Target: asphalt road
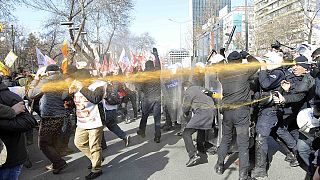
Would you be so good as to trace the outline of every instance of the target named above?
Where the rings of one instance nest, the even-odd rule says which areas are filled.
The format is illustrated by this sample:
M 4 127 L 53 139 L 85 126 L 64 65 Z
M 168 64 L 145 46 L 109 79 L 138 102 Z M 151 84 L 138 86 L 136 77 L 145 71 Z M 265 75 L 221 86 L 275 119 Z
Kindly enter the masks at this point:
M 238 167 L 234 162 L 237 157 L 236 153 L 230 156 L 226 163 L 227 168 L 223 175 L 217 175 L 214 171 L 214 166 L 217 160 L 217 155 L 208 155 L 208 161 L 193 167 L 185 167 L 188 158 L 182 138 L 174 135 L 176 131 L 167 132 L 162 134 L 161 143 L 157 144 L 153 142 L 153 134 L 154 132 L 153 119 L 151 116 L 148 121 L 148 125 L 145 139 L 135 134 L 138 126 L 139 120 L 129 124 L 119 123 L 120 127 L 128 134 L 132 135 L 130 147 L 125 148 L 122 140 L 118 138 L 112 133 L 105 128 L 105 135 L 109 149 L 102 151 L 105 158 L 103 165 L 103 175 L 97 180 L 143 180 L 147 179 L 154 180 L 213 180 L 226 179 L 234 180 L 238 179 Z M 68 145 L 76 152 L 74 154 L 64 157 L 68 163 L 67 169 L 58 175 L 53 175 L 51 171 L 46 171 L 45 166 L 51 163 L 45 157 L 39 149 L 36 144 L 28 146 L 31 161 L 33 162 L 33 167 L 29 169 L 23 168 L 20 178 L 22 180 L 36 179 L 39 180 L 82 180 L 90 172 L 87 168 L 89 161 L 73 144 L 73 138 Z M 273 180 L 300 180 L 305 179 L 306 172 L 301 167 L 291 168 L 288 163 L 284 161 L 285 156 L 279 151 L 279 147 L 270 139 L 270 156 L 271 162 L 268 179 Z

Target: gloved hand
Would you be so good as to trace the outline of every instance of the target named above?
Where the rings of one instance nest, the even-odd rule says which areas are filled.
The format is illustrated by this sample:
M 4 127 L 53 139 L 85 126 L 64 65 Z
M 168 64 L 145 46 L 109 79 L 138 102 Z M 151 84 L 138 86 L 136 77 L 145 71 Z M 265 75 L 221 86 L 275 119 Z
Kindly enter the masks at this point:
M 214 93 L 208 90 L 203 90 L 202 92 L 207 95 L 207 96 L 212 97 L 213 94 Z
M 275 104 L 284 104 L 285 103 L 285 99 L 280 93 L 276 91 L 276 93 L 275 91 L 272 97 Z
M 319 74 L 320 71 L 318 67 L 314 65 L 312 65 L 310 69 L 310 75 L 314 78 L 316 78 Z
M 182 115 L 184 115 L 184 117 L 188 117 L 190 113 L 190 111 L 186 112 Z
M 247 57 L 247 56 L 251 55 L 249 53 L 245 51 L 241 51 L 240 54 L 242 59 L 246 59 Z

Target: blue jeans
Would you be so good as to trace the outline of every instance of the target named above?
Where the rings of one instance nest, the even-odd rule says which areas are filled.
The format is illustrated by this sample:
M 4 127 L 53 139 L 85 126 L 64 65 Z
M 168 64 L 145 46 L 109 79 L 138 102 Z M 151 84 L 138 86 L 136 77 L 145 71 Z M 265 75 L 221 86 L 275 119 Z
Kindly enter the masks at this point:
M 11 168 L 0 169 L 0 180 L 18 180 L 18 178 L 21 172 L 22 166 L 23 165 L 19 165 Z

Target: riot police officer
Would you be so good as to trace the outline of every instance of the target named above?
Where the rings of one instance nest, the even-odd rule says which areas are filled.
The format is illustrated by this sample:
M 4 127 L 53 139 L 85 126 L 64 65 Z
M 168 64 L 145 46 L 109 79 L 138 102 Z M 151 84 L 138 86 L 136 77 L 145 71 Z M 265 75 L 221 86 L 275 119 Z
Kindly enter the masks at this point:
M 271 101 L 260 106 L 260 110 L 256 127 L 257 136 L 256 134 L 255 153 L 255 167 L 251 175 L 256 178 L 261 177 L 263 178 L 267 176 L 267 162 L 268 144 L 267 139 L 271 132 L 273 128 L 277 125 L 279 118 L 282 114 L 282 108 L 278 105 Z M 259 81 L 261 90 L 260 94 L 265 93 L 269 93 L 271 97 L 274 96 L 279 96 L 279 91 L 281 91 L 281 83 L 286 77 L 285 70 L 281 67 L 283 60 L 282 54 L 275 52 L 270 52 L 265 55 L 266 59 L 266 66 L 262 66 L 259 75 Z M 277 135 L 283 140 L 284 140 L 287 146 L 292 149 L 296 148 L 296 142 L 289 132 L 284 129 L 280 129 L 283 131 L 276 130 Z
M 238 107 L 227 106 L 229 105 L 238 104 L 246 104 L 247 102 L 251 102 L 251 98 L 250 81 L 251 76 L 257 72 L 258 67 L 223 73 L 220 77 L 220 80 L 222 85 L 223 91 L 223 97 L 222 101 L 224 104 L 223 112 L 222 141 L 218 149 L 218 159 L 217 163 L 215 167 L 216 173 L 221 174 L 224 172 L 224 161 L 228 151 L 232 138 L 234 128 L 236 130 L 237 142 L 239 153 L 240 168 L 239 173 L 239 179 L 244 180 L 248 179 L 249 161 L 249 137 L 250 115 L 250 107 L 245 105 L 241 105 Z M 228 59 L 229 64 L 226 66 L 230 66 L 235 63 L 239 64 L 242 62 L 242 58 L 239 52 L 235 51 L 230 53 L 227 59 Z M 257 60 L 254 58 L 248 58 L 252 60 Z

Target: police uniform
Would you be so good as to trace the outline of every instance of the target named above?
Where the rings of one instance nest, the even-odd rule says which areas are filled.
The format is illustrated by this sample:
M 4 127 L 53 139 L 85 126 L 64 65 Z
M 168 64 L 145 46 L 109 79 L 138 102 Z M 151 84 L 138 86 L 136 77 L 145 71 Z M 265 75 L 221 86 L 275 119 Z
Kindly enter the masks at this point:
M 218 161 L 215 167 L 215 169 L 218 174 L 222 174 L 224 170 L 224 160 L 227 154 L 230 144 L 232 140 L 233 131 L 235 128 L 236 132 L 237 144 L 239 152 L 239 159 L 240 163 L 239 172 L 239 179 L 248 179 L 249 159 L 249 137 L 250 115 L 250 107 L 243 105 L 251 101 L 251 95 L 250 82 L 251 76 L 257 72 L 258 68 L 250 68 L 248 69 L 235 71 L 223 73 L 220 76 L 220 80 L 222 85 L 223 93 L 223 97 L 222 101 L 224 105 L 223 110 L 223 125 L 222 130 L 223 134 L 221 143 L 218 149 Z M 228 57 L 228 61 L 231 62 L 241 63 L 241 55 L 235 51 L 230 53 Z
M 252 173 L 253 177 L 263 177 L 267 176 L 266 169 L 267 162 L 268 144 L 267 139 L 271 132 L 273 128 L 277 125 L 279 118 L 282 118 L 283 112 L 283 108 L 270 102 L 269 104 L 261 106 L 256 127 L 257 137 L 256 135 L 255 158 L 255 168 Z M 259 72 L 259 77 L 260 87 L 263 92 L 277 91 L 281 91 L 280 85 L 281 81 L 286 79 L 286 74 L 283 68 L 277 68 L 270 71 L 263 70 Z M 293 148 L 296 146 L 296 142 L 289 132 L 285 128 L 276 130 L 277 135 L 286 143 L 289 148 Z

